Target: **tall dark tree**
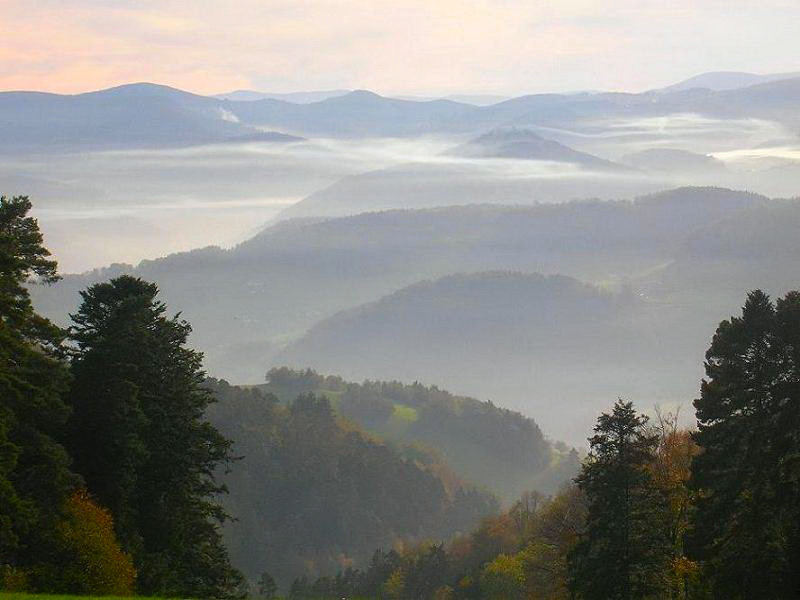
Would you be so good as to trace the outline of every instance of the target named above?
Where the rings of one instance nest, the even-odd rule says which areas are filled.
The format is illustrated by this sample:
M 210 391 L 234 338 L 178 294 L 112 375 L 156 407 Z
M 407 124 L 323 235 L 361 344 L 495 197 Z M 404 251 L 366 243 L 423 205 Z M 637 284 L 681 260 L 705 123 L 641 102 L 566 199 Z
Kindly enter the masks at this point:
M 69 467 L 69 459 L 63 447 L 56 441 L 62 434 L 69 412 L 61 396 L 67 385 L 68 373 L 61 353 L 62 331 L 34 312 L 25 283 L 34 278 L 41 282 L 52 282 L 57 279 L 56 264 L 45 247 L 36 220 L 28 215 L 32 205 L 27 197 L 0 197 L 0 563 L 23 567 L 46 561 L 53 547 L 51 536 L 67 495 L 77 482 Z
M 168 318 L 166 306 L 157 299 L 157 285 L 123 275 L 107 283 L 97 284 L 82 292 L 82 304 L 72 318 L 75 324 L 70 333 L 77 347 L 73 363 L 74 382 L 69 396 L 74 410 L 70 448 L 78 471 L 83 475 L 90 491 L 113 512 L 120 540 L 133 553 L 138 573 L 138 591 L 146 594 L 218 597 L 233 594 L 238 581 L 221 540 L 219 525 L 227 517 L 213 497 L 225 491 L 213 474 L 231 460 L 231 444 L 204 419 L 206 410 L 213 396 L 203 387 L 202 355 L 186 346 L 191 327 L 177 315 Z
M 695 400 L 699 428 L 694 438 L 703 451 L 693 461 L 692 487 L 698 495 L 690 546 L 695 558 L 703 561 L 716 597 L 733 599 L 796 598 L 800 595 L 800 386 L 800 294 L 793 291 L 775 305 L 766 294 L 758 290 L 749 294 L 741 316 L 721 322 L 706 356 L 706 379 L 702 382 L 700 399 Z
M 654 483 L 651 469 L 658 438 L 647 426 L 648 418 L 636 413 L 632 403 L 619 401 L 615 404 L 611 413 L 601 415 L 590 439 L 590 454 L 576 482 L 588 501 L 587 527 L 569 557 L 570 585 L 579 598 L 590 600 L 628 600 L 656 597 L 666 589 L 670 550 L 667 532 L 667 509 L 665 499 Z

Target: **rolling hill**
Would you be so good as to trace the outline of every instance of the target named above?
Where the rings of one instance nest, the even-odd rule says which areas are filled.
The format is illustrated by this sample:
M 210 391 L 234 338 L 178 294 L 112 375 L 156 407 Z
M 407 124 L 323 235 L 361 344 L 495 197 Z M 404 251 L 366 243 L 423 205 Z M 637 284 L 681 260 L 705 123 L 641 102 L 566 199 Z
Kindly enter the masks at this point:
M 625 169 L 620 165 L 616 165 L 610 161 L 582 152 L 577 151 L 558 142 L 543 138 L 531 130 L 525 129 L 495 129 L 447 152 L 446 155 L 468 158 L 499 158 L 558 162 L 571 163 L 585 168 L 602 170 L 611 169 Z
M 340 219 L 290 221 L 273 226 L 233 249 L 208 248 L 143 262 L 136 267 L 119 265 L 80 275 L 69 275 L 51 287 L 34 286 L 33 293 L 38 309 L 62 324 L 79 301 L 78 292 L 89 284 L 126 271 L 158 283 L 168 304 L 194 324 L 193 343 L 206 352 L 210 373 L 241 382 L 260 382 L 274 354 L 317 322 L 347 308 L 369 302 L 417 282 L 460 272 L 503 270 L 565 274 L 587 281 L 621 283 L 671 262 L 688 235 L 746 207 L 766 202 L 766 198 L 751 194 L 711 188 L 683 188 L 630 201 L 573 203 L 524 207 L 474 206 L 364 214 Z
M 160 85 L 142 83 L 121 86 L 95 92 L 73 95 L 63 95 L 34 92 L 0 92 L 0 151 L 20 153 L 27 151 L 73 151 L 91 149 L 105 149 L 165 147 L 237 141 L 292 141 L 296 138 L 273 132 L 266 132 L 241 123 L 220 101 Z
M 546 439 L 535 421 L 519 413 L 500 408 L 491 403 L 464 396 L 457 396 L 436 387 L 428 387 L 418 383 L 406 384 L 396 381 L 364 381 L 360 383 L 348 382 L 337 376 L 323 376 L 313 371 L 276 368 L 267 372 L 267 383 L 257 387 L 289 404 L 299 394 L 310 393 L 326 396 L 339 414 L 393 444 L 429 449 L 442 458 L 459 478 L 489 490 L 509 504 L 515 502 L 523 492 L 534 489 L 544 493 L 553 493 L 578 470 L 578 455 L 562 443 L 554 443 Z
M 218 474 L 231 492 L 222 499 L 226 510 L 236 518 L 225 525 L 224 535 L 233 563 L 254 581 L 267 569 L 282 586 L 288 586 L 294 578 L 333 572 L 345 562 L 364 566 L 377 548 L 432 537 L 445 540 L 471 528 L 498 509 L 496 498 L 454 477 L 445 463 L 421 448 L 409 449 L 391 446 L 336 416 L 325 397 L 307 395 L 291 399 L 287 406 L 280 405 L 275 397 L 253 389 L 238 388 L 212 379 L 206 384 L 219 400 L 209 409 L 209 420 L 233 443 L 236 454 L 243 457 L 232 471 Z
M 645 302 L 630 293 L 611 294 L 568 277 L 502 272 L 448 276 L 437 281 L 417 283 L 369 304 L 347 310 L 319 323 L 275 358 L 274 363 L 340 373 L 350 379 L 395 377 L 405 381 L 418 381 L 444 386 L 461 393 L 470 388 L 480 396 L 535 416 L 547 433 L 577 444 L 600 410 L 619 395 L 663 404 L 679 401 L 681 392 L 690 394 L 700 374 L 701 354 L 672 336 L 674 312 L 668 307 Z M 680 377 L 689 370 L 696 378 Z
M 800 72 L 769 74 L 764 75 L 745 72 L 721 71 L 703 73 L 663 88 L 658 91 L 679 91 L 700 88 L 721 91 L 736 89 L 769 82 L 800 77 Z
M 775 120 L 796 130 L 800 122 L 796 109 L 800 96 L 800 78 L 788 78 L 720 91 L 697 88 L 628 94 L 622 93 L 544 94 L 524 96 L 486 106 L 477 106 L 445 99 L 416 101 L 387 98 L 362 89 L 302 104 L 272 98 L 236 100 L 200 96 L 161 85 L 140 83 L 75 95 L 63 95 L 34 92 L 0 92 L 0 149 L 33 152 L 175 146 L 212 143 L 242 139 L 283 140 L 270 131 L 299 136 L 356 138 L 478 133 L 501 127 L 548 126 L 579 130 L 596 125 L 597 120 L 627 119 L 689 113 L 718 118 L 755 118 Z

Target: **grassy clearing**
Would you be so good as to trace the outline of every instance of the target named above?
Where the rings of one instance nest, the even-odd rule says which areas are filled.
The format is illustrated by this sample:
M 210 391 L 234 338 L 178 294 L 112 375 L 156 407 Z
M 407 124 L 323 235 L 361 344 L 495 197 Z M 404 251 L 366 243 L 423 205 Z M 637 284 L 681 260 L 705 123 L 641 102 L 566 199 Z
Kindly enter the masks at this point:
M 392 418 L 405 423 L 408 424 L 415 422 L 418 418 L 418 411 L 413 407 L 398 403 L 394 404 L 394 411 L 392 415 Z
M 0 600 L 117 600 L 122 597 L 112 596 L 92 596 L 88 595 L 84 596 L 60 594 L 33 594 L 17 592 L 4 592 L 0 591 Z M 147 600 L 159 600 L 154 597 Z

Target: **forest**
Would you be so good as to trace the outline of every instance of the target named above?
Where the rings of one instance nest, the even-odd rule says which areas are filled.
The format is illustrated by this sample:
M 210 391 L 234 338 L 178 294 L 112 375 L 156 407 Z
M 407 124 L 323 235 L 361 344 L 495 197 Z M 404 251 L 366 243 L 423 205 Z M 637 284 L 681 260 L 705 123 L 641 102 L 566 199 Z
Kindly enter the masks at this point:
M 272 369 L 263 385 L 237 387 L 204 374 L 201 354 L 188 344 L 192 326 L 162 301 L 156 284 L 126 274 L 85 287 L 67 328 L 58 327 L 33 310 L 29 288 L 59 279 L 26 196 L 0 199 L 0 590 L 9 591 L 206 598 L 382 598 L 403 600 L 452 599 L 790 599 L 800 595 L 800 291 L 773 299 L 758 289 L 747 294 L 740 315 L 720 321 L 704 359 L 705 375 L 695 402 L 696 426 L 686 430 L 674 412 L 649 417 L 623 398 L 598 416 L 584 456 L 546 438 L 533 420 L 490 404 L 418 384 L 368 381 L 358 384 L 308 371 Z M 514 503 L 507 502 L 515 487 L 505 477 L 519 480 Z M 486 462 L 472 467 L 476 455 L 486 456 Z

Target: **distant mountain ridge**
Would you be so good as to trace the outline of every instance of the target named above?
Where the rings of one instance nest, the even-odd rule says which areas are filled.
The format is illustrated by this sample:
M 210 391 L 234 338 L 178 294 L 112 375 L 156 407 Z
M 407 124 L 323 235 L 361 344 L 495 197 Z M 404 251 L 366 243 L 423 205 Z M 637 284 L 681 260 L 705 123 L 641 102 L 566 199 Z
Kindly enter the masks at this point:
M 774 74 L 757 74 L 745 72 L 728 71 L 702 73 L 679 82 L 657 90 L 662 92 L 679 91 L 699 88 L 720 91 L 731 90 L 769 82 L 800 77 L 800 71 Z
M 501 158 L 563 162 L 571 163 L 584 167 L 602 169 L 625 169 L 623 166 L 587 153 L 577 151 L 556 141 L 546 139 L 529 129 L 506 128 L 493 130 L 447 152 L 448 156 L 495 158 Z
M 763 196 L 715 188 L 682 188 L 630 201 L 603 202 L 599 201 L 523 207 L 479 205 L 418 210 L 399 210 L 332 219 L 282 223 L 269 228 L 233 249 L 206 248 L 140 263 L 137 267 L 120 265 L 79 275 L 68 275 L 53 287 L 34 286 L 32 291 L 38 309 L 61 324 L 75 309 L 80 288 L 124 271 L 158 283 L 168 304 L 181 310 L 195 326 L 192 341 L 206 352 L 209 372 L 243 382 L 260 381 L 269 361 L 284 345 L 303 334 L 311 325 L 341 310 L 367 302 L 424 279 L 439 278 L 455 272 L 505 270 L 564 274 L 588 281 L 625 279 L 668 262 L 690 233 L 742 209 L 768 202 Z
M 251 90 L 237 90 L 213 95 L 213 97 L 223 100 L 242 101 L 250 101 L 268 99 L 274 99 L 299 104 L 306 104 L 321 101 L 329 98 L 343 95 L 353 91 L 348 89 L 339 89 L 335 90 L 326 90 L 302 92 L 274 93 Z
M 474 388 L 482 398 L 503 398 L 504 407 L 527 410 L 551 435 L 572 441 L 591 419 L 581 415 L 591 414 L 616 394 L 642 394 L 649 386 L 636 384 L 620 372 L 621 365 L 630 370 L 643 370 L 674 358 L 659 345 L 660 336 L 658 329 L 644 333 L 634 324 L 651 309 L 633 294 L 612 294 L 565 276 L 512 272 L 485 272 L 455 275 L 415 284 L 370 303 L 350 309 L 320 322 L 275 358 L 275 363 L 329 372 L 338 372 L 351 379 L 396 377 L 406 381 L 420 381 L 448 387 L 459 392 Z M 528 396 L 519 383 L 529 377 L 535 382 L 537 394 Z M 583 400 L 580 389 L 591 380 L 595 392 Z M 563 423 L 584 420 L 579 429 L 565 428 Z M 659 377 L 653 372 L 651 382 Z
M 693 113 L 720 118 L 750 117 L 775 120 L 794 128 L 800 126 L 800 117 L 795 109 L 800 101 L 800 77 L 763 82 L 738 89 L 715 90 L 696 88 L 629 94 L 620 93 L 544 94 L 524 96 L 484 107 L 441 99 L 421 102 L 388 98 L 361 89 L 301 105 L 272 98 L 242 101 L 200 96 L 165 86 L 147 83 L 131 84 L 84 94 L 63 95 L 34 92 L 0 92 L 0 150 L 60 151 L 101 148 L 158 147 L 203 144 L 246 138 L 265 130 L 298 136 L 363 137 L 408 136 L 442 133 L 476 133 L 506 126 L 529 127 L 533 125 L 574 126 L 587 119 Z
M 45 151 L 163 147 L 238 141 L 290 141 L 298 139 L 244 124 L 218 100 L 155 84 L 139 83 L 76 95 L 63 95 L 34 92 L 0 92 L 0 151 Z

